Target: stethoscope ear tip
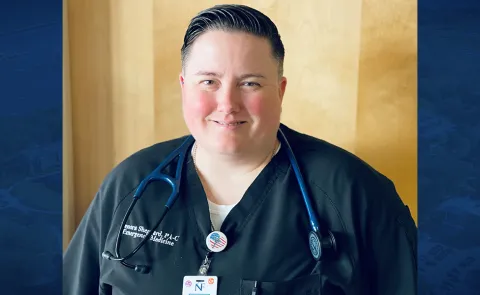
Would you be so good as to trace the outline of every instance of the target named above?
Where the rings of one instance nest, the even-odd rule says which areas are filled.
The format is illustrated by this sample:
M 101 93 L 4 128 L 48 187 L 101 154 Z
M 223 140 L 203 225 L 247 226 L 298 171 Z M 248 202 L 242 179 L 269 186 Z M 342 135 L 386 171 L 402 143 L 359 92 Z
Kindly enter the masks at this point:
M 135 265 L 134 271 L 135 270 L 137 272 L 142 273 L 140 274 L 145 274 L 149 272 L 150 271 L 150 267 L 149 267 L 145 265 Z
M 105 251 L 102 254 L 102 256 L 104 259 L 111 260 L 114 258 L 113 254 L 109 253 L 111 252 Z

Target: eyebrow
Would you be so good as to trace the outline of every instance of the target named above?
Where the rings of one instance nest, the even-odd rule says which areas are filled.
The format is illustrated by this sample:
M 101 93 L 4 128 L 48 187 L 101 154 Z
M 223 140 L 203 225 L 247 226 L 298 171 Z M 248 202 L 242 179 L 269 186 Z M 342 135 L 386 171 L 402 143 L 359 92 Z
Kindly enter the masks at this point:
M 224 75 L 215 72 L 205 71 L 198 71 L 198 72 L 194 74 L 197 76 L 208 76 L 217 77 L 221 77 Z M 256 73 L 246 73 L 248 74 L 244 74 L 239 77 L 240 80 L 248 78 L 259 78 L 266 79 L 266 77 L 264 75 Z

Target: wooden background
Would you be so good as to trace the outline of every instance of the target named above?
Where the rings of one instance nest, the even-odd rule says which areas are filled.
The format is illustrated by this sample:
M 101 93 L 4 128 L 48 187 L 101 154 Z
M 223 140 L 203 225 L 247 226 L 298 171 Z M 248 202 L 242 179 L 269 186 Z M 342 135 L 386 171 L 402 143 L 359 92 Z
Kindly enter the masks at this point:
M 285 72 L 288 82 L 284 103 L 282 122 L 293 128 L 336 144 L 354 153 L 393 180 L 401 196 L 411 209 L 416 221 L 417 202 L 417 3 L 411 0 L 337 0 L 300 0 L 296 1 L 259 0 L 235 2 L 250 5 L 264 12 L 277 24 L 286 49 Z M 112 0 L 64 0 L 64 245 L 66 245 L 105 176 L 116 164 L 132 153 L 151 144 L 186 134 L 187 130 L 181 114 L 181 100 L 178 76 L 180 69 L 180 51 L 185 30 L 191 18 L 202 9 L 221 3 L 234 3 L 230 1 Z

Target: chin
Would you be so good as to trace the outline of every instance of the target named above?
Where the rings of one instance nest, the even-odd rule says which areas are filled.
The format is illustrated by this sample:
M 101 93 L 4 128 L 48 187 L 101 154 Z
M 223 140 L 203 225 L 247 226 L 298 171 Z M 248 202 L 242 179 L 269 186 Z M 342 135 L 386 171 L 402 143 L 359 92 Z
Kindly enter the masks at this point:
M 217 141 L 212 147 L 212 151 L 216 152 L 220 154 L 235 154 L 242 150 L 242 147 L 240 143 L 226 142 Z
M 241 149 L 241 140 L 236 140 L 232 138 L 228 138 L 217 136 L 213 136 L 210 134 L 206 134 L 202 132 L 195 132 L 197 133 L 192 133 L 199 145 L 204 149 L 214 153 L 225 154 L 231 154 L 236 152 Z

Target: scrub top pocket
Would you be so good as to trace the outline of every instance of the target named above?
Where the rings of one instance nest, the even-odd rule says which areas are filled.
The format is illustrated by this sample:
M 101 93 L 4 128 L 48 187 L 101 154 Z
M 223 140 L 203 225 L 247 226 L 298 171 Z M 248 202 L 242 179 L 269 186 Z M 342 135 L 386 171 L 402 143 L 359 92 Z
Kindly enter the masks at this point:
M 287 281 L 271 282 L 267 282 L 257 281 L 257 290 L 256 295 L 323 295 L 321 291 L 322 287 L 322 282 L 320 274 L 314 274 L 312 275 L 306 276 Z M 241 283 L 240 295 L 252 295 L 252 291 L 255 284 L 255 280 L 242 280 Z

